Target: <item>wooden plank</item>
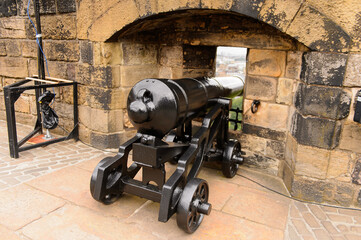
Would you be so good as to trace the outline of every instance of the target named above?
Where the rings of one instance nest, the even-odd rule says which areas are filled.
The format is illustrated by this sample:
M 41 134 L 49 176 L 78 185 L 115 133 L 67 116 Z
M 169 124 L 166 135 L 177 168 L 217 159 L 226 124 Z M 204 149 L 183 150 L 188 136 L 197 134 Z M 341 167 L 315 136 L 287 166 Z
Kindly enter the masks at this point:
M 48 83 L 52 84 L 56 84 L 59 82 L 57 82 L 46 80 L 35 78 L 27 77 L 24 79 L 28 80 L 32 80 L 35 81 Z
M 72 80 L 68 80 L 59 78 L 49 77 L 45 77 L 45 79 L 57 81 L 62 82 L 72 83 L 73 81 Z M 33 75 L 33 77 L 38 78 L 38 75 Z

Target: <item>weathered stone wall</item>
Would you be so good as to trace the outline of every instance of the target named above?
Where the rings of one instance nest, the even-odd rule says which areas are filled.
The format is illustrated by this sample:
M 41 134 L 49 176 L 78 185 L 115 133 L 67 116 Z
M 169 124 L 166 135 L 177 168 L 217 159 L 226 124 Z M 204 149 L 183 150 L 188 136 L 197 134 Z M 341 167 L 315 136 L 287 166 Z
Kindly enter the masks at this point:
M 215 71 L 216 46 L 224 45 L 226 38 L 230 46 L 257 47 L 268 49 L 293 50 L 307 50 L 307 48 L 290 37 L 267 25 L 250 18 L 227 14 L 209 10 L 205 12 L 193 11 L 183 11 L 176 14 L 166 14 L 154 19 L 146 19 L 123 32 L 117 33 L 109 43 L 105 43 L 104 47 L 109 48 L 107 65 L 111 65 L 113 69 L 120 69 L 119 87 L 115 87 L 114 101 L 118 100 L 113 107 L 118 110 L 122 109 L 124 118 L 123 127 L 119 132 L 102 132 L 102 138 L 97 137 L 97 129 L 84 126 L 82 133 L 90 133 L 89 141 L 94 145 L 100 147 L 116 147 L 127 139 L 135 131 L 128 119 L 126 109 L 126 97 L 132 86 L 141 79 L 154 77 L 169 78 L 208 76 L 213 76 Z M 86 114 L 81 113 L 81 119 Z
M 263 169 L 271 174 L 278 175 L 279 166 L 283 163 L 285 157 L 286 137 L 289 130 L 289 118 L 290 106 L 292 105 L 295 88 L 295 83 L 300 73 L 302 52 L 296 51 L 287 51 L 250 49 L 248 56 L 247 74 L 245 94 L 243 134 L 241 137 L 242 142 L 247 151 L 247 164 L 254 167 Z M 253 100 L 260 100 L 261 102 L 257 112 L 254 115 L 250 110 Z
M 321 202 L 326 202 L 348 206 L 352 204 L 361 205 L 359 180 L 361 176 L 359 172 L 360 152 L 360 140 L 361 126 L 353 121 L 356 92 L 360 89 L 361 86 L 358 81 L 359 70 L 355 70 L 355 66 L 360 64 L 357 54 L 309 52 L 304 54 L 302 58 L 302 68 L 300 78 L 297 84 L 291 116 L 290 132 L 287 137 L 286 154 L 286 163 L 284 167 L 284 179 L 292 194 L 297 197 L 304 199 Z
M 244 108 L 245 112 L 243 134 L 233 133 L 239 137 L 246 152 L 246 164 L 283 178 L 293 196 L 314 201 L 335 203 L 343 205 L 361 205 L 361 151 L 361 126 L 352 121 L 354 110 L 356 92 L 361 88 L 361 5 L 358 0 L 345 1 L 307 0 L 122 0 L 41 0 L 41 9 L 45 52 L 48 59 L 51 76 L 79 81 L 79 100 L 80 138 L 96 147 L 115 148 L 135 133 L 125 111 L 127 95 L 131 87 L 141 79 L 149 77 L 178 78 L 183 77 L 210 76 L 214 74 L 215 52 L 216 46 L 236 46 L 249 48 Z M 36 48 L 34 31 L 26 15 L 27 0 L 3 0 L 0 4 L 0 97 L 3 98 L 3 86 L 37 73 Z M 72 92 L 67 88 L 57 90 L 55 108 L 62 119 L 61 125 L 67 130 L 71 129 Z M 18 122 L 33 124 L 35 112 L 35 96 L 30 92 L 25 92 L 16 104 Z M 261 100 L 259 111 L 253 115 L 248 109 L 255 98 Z M 5 119 L 4 102 L 0 100 L 0 118 Z M 33 16 L 32 3 L 30 12 Z

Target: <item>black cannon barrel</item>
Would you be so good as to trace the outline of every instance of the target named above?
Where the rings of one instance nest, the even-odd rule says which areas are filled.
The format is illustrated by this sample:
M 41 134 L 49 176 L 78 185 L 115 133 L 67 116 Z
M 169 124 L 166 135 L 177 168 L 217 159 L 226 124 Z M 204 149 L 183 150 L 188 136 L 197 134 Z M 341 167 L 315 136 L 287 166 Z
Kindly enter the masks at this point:
M 170 131 L 181 124 L 190 116 L 201 110 L 206 108 L 209 100 L 218 97 L 232 97 L 241 93 L 244 86 L 244 81 L 241 77 L 235 76 L 236 77 L 192 78 L 186 78 L 174 80 L 168 79 L 145 79 L 134 85 L 129 94 L 127 102 L 127 108 L 129 117 L 133 124 L 141 133 L 154 135 L 158 137 L 162 137 Z

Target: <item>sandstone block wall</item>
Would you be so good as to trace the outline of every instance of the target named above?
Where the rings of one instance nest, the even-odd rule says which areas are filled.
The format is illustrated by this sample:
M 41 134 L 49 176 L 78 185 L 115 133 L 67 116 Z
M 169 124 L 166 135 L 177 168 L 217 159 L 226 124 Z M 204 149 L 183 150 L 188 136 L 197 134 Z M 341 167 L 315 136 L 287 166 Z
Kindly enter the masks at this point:
M 321 202 L 326 202 L 348 206 L 354 204 L 361 205 L 359 180 L 360 176 L 358 171 L 360 159 L 360 148 L 354 146 L 360 146 L 360 125 L 352 121 L 354 114 L 355 93 L 360 89 L 361 85 L 356 86 L 355 82 L 351 83 L 348 77 L 354 69 L 355 64 L 359 64 L 356 59 L 357 54 L 325 53 L 310 52 L 303 54 L 300 78 L 297 82 L 297 86 L 292 109 L 290 131 L 287 137 L 286 146 L 286 163 L 284 167 L 284 178 L 286 183 L 294 196 L 304 199 Z

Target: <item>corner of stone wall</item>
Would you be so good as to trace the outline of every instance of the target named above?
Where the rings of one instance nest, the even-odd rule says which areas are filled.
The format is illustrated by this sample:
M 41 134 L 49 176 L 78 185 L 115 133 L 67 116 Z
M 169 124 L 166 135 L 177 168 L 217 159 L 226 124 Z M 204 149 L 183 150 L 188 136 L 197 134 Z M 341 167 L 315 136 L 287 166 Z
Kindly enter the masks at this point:
M 304 200 L 348 206 L 361 206 L 360 190 L 361 180 L 361 152 L 360 148 L 361 138 L 361 125 L 353 121 L 355 99 L 357 90 L 361 89 L 360 78 L 360 70 L 355 66 L 361 66 L 360 55 L 335 53 L 308 52 L 302 56 L 302 69 L 300 81 L 298 81 L 294 101 L 294 110 L 292 114 L 290 134 L 287 141 L 286 160 L 287 166 L 284 171 L 283 180 L 293 196 Z
M 248 56 L 246 86 L 244 98 L 244 114 L 243 118 L 244 122 L 242 130 L 241 142 L 243 149 L 246 153 L 245 160 L 245 164 L 250 167 L 255 167 L 269 173 L 283 178 L 284 179 L 292 177 L 287 161 L 286 163 L 288 138 L 289 132 L 289 120 L 295 87 L 295 84 L 300 74 L 302 53 L 295 51 L 287 51 L 256 49 L 250 49 Z M 261 102 L 257 112 L 254 115 L 250 110 L 253 100 L 260 100 Z M 292 180 L 287 181 L 292 183 Z

